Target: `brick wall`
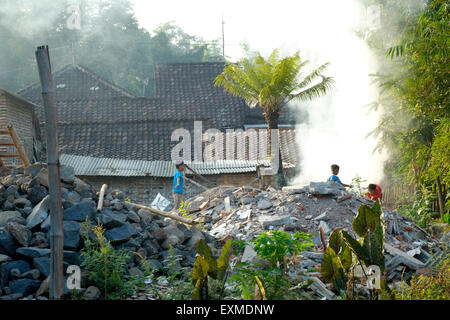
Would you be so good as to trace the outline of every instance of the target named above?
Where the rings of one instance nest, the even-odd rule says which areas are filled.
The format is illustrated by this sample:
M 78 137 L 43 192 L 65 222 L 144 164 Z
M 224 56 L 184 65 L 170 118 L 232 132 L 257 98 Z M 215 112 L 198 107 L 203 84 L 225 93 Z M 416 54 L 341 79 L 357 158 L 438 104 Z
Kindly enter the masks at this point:
M 159 192 L 173 203 L 172 190 L 172 184 L 173 178 L 141 177 L 126 177 L 94 176 L 82 176 L 81 179 L 92 185 L 95 189 L 99 191 L 102 185 L 106 183 L 108 186 L 107 192 L 117 189 L 120 190 L 134 202 L 146 205 L 150 205 Z M 212 175 L 204 176 L 212 183 L 219 185 L 241 186 L 246 185 L 256 177 L 256 173 L 245 173 L 241 174 L 234 174 Z M 185 180 L 185 199 L 190 198 L 204 191 L 205 190 Z M 202 180 L 195 179 L 196 182 L 203 184 Z

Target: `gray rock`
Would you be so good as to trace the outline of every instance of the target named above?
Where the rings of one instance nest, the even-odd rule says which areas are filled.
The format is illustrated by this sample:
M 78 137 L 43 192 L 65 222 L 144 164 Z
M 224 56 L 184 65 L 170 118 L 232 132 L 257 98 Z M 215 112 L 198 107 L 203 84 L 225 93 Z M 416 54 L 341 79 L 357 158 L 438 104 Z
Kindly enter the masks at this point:
M 257 208 L 261 210 L 265 210 L 271 208 L 273 204 L 272 203 L 272 202 L 268 200 L 263 198 L 264 199 L 260 199 L 257 204 Z
M 67 195 L 66 201 L 72 202 L 73 203 L 77 203 L 81 201 L 81 196 L 75 191 L 70 191 Z
M 41 185 L 36 185 L 30 188 L 29 188 L 27 192 L 28 198 L 31 202 L 34 206 L 35 205 L 42 201 L 48 194 L 47 188 Z
M 74 183 L 75 179 L 75 173 L 74 168 L 66 166 L 60 166 L 60 175 L 61 181 L 71 184 Z
M 135 223 L 140 223 L 140 218 L 138 214 L 132 211 L 130 211 L 129 213 L 128 211 L 127 218 L 128 220 Z
M 40 203 L 35 206 L 32 212 L 27 218 L 27 225 L 26 225 L 28 229 L 31 229 L 40 224 L 48 217 L 49 211 L 49 204 L 50 206 L 49 196 L 47 195 Z
M 321 220 L 326 221 L 330 220 L 329 215 L 328 217 L 327 212 L 325 212 L 316 217 L 311 220 L 319 221 Z
M 157 240 L 161 242 L 165 240 L 168 236 L 166 232 L 163 228 L 159 228 L 151 232 L 151 235 Z
M 16 221 L 22 219 L 23 221 L 23 218 L 20 212 L 16 211 L 1 211 L 0 214 L 0 225 L 5 225 L 9 222 L 12 221 Z
M 46 256 L 50 256 L 50 249 L 37 248 L 33 247 L 24 247 L 16 249 L 16 253 L 17 253 L 30 258 L 41 257 Z
M 105 232 L 104 234 L 105 238 L 111 242 L 113 244 L 117 244 L 128 241 L 131 237 L 137 234 L 136 230 L 133 228 L 131 224 L 127 223 L 124 224 L 124 225 L 120 227 L 114 228 Z
M 46 237 L 45 233 L 41 232 L 34 232 L 30 244 L 31 247 L 45 248 L 49 247 L 49 245 L 46 239 Z
M 85 300 L 97 300 L 100 298 L 101 294 L 100 290 L 96 287 L 95 286 L 91 286 L 86 289 L 86 290 L 83 297 L 84 297 Z
M 41 223 L 40 228 L 42 231 L 47 232 L 50 230 L 51 224 L 51 215 L 47 215 L 49 216 Z
M 19 199 L 15 199 L 13 203 L 16 208 L 20 208 L 29 207 L 32 205 L 31 201 L 25 198 L 17 198 Z
M 7 300 L 17 300 L 23 297 L 24 296 L 20 293 L 12 293 L 7 295 L 1 296 L 0 295 L 0 300 L 4 301 Z
M 17 246 L 16 242 L 11 234 L 7 231 L 5 227 L 0 227 L 0 253 L 2 254 L 6 254 L 12 256 L 14 255 L 17 248 Z
M 114 212 L 110 209 L 104 208 L 101 213 L 100 220 L 101 223 L 105 228 L 109 229 L 119 227 L 125 224 L 125 223 L 127 219 L 127 215 L 120 212 Z
M 251 196 L 245 196 L 240 199 L 240 203 L 244 205 L 250 204 L 255 201 L 255 198 Z
M 75 221 L 63 221 L 64 239 L 64 249 L 74 250 L 78 247 L 80 239 L 80 230 L 81 224 Z
M 26 262 L 22 260 L 18 260 L 14 261 L 6 262 L 0 264 L 0 287 L 2 288 L 8 285 L 8 283 L 10 279 L 10 273 L 12 269 L 17 269 L 21 272 L 19 273 L 24 273 L 30 270 L 30 265 Z
M 306 251 L 302 251 L 304 252 L 301 252 L 301 255 L 307 258 L 317 261 L 322 261 L 323 257 L 324 254 L 319 252 Z
M 284 225 L 290 223 L 292 217 L 288 215 L 284 216 L 280 216 L 276 215 L 272 216 L 268 215 L 261 215 L 259 218 L 259 222 L 260 222 L 263 228 L 267 228 L 270 226 L 279 226 Z
M 5 196 L 7 198 L 11 196 L 12 196 L 16 198 L 20 197 L 19 196 L 18 192 L 19 188 L 17 185 L 11 185 L 6 189 Z
M 19 224 L 15 222 L 9 222 L 6 227 L 9 232 L 17 241 L 19 243 L 23 246 L 28 246 L 31 240 L 32 236 L 32 232 L 27 228 L 23 225 Z
M 162 248 L 166 250 L 169 249 L 171 248 L 169 247 L 173 247 L 176 245 L 181 243 L 179 238 L 177 236 L 173 235 L 168 235 L 168 236 L 163 242 L 161 245 Z
M 48 277 L 50 273 L 50 265 L 51 259 L 48 257 L 36 257 L 38 258 L 33 258 L 33 267 L 39 270 L 42 275 L 46 277 Z
M 7 255 L 1 254 L 0 255 L 0 264 L 4 262 L 7 262 L 12 260 L 12 258 Z
M 148 259 L 147 262 L 152 272 L 155 273 L 159 271 L 163 270 L 163 266 L 161 262 L 159 260 L 153 259 Z
M 72 207 L 68 209 L 64 210 L 63 216 L 63 220 L 68 221 L 77 221 L 82 222 L 86 220 L 86 219 L 91 220 L 94 216 L 96 212 L 95 203 L 88 202 L 84 202 L 75 205 Z
M 253 263 L 255 264 L 259 262 L 259 258 L 257 253 L 251 246 L 247 245 L 244 249 L 243 255 L 241 259 L 241 262 L 246 263 Z
M 14 280 L 9 282 L 9 288 L 10 286 L 12 292 L 15 293 L 19 293 L 23 295 L 27 295 L 36 292 L 39 288 L 41 284 L 41 281 L 37 280 L 29 279 L 24 278 L 26 279 L 22 279 Z
M 9 211 L 14 210 L 14 206 L 13 203 L 12 203 L 8 200 L 7 200 L 3 203 L 2 208 L 2 210 L 5 211 Z
M 185 240 L 185 236 L 183 231 L 181 230 L 176 226 L 173 224 L 163 228 L 167 235 L 170 236 L 174 236 L 178 238 L 178 242 L 181 243 Z
M 345 190 L 345 187 L 335 182 L 310 182 L 309 191 L 310 192 L 315 195 L 338 195 L 341 191 Z
M 386 243 L 385 244 L 385 251 L 394 256 L 394 258 L 389 261 L 386 265 L 386 270 L 389 270 L 394 268 L 401 264 L 407 266 L 411 269 L 415 270 L 423 268 L 426 266 L 424 263 L 417 259 L 400 250 Z
M 148 239 L 144 241 L 142 245 L 145 250 L 146 250 L 147 256 L 151 256 L 155 254 L 159 254 L 157 253 L 162 250 L 158 243 L 155 239 Z

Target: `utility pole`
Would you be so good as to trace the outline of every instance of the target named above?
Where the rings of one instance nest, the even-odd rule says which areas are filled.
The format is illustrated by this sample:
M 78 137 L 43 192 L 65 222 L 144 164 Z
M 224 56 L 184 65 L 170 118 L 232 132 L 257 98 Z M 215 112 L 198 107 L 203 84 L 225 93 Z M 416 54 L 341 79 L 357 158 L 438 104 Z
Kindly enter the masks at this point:
M 224 60 L 225 58 L 225 49 L 224 44 L 225 46 L 224 30 L 224 25 L 225 23 L 223 19 L 223 14 L 222 16 L 222 50 Z
M 50 299 L 61 299 L 63 294 L 63 232 L 62 207 L 60 177 L 60 170 L 56 118 L 56 109 L 54 99 L 54 85 L 52 76 L 48 46 L 40 46 L 35 52 L 38 68 L 42 91 L 43 102 L 45 114 L 46 128 L 47 156 L 47 163 L 49 187 L 50 215 L 51 222 L 50 233 L 51 260 L 50 265 L 50 272 L 49 295 Z

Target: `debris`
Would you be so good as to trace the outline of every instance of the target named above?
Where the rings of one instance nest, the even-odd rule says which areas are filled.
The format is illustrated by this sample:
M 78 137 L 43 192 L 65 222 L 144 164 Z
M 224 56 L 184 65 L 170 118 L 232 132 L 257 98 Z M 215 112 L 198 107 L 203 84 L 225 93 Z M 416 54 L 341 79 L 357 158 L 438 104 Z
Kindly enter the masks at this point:
M 155 198 L 151 204 L 151 207 L 158 210 L 165 211 L 171 203 L 169 203 L 171 202 L 159 193 L 158 194 Z

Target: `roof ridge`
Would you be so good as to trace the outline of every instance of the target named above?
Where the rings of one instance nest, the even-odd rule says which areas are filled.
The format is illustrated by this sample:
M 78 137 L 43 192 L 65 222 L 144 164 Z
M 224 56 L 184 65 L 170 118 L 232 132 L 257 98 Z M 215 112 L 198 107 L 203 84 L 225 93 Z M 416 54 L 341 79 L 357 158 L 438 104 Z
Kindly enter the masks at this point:
M 124 95 L 130 98 L 135 98 L 137 97 L 127 90 L 116 85 L 110 81 L 104 78 L 87 67 L 83 65 L 79 64 L 69 64 L 53 72 L 53 77 L 55 77 L 66 72 L 71 69 L 78 70 L 85 73 L 111 88 L 111 89 Z M 28 90 L 34 89 L 40 85 L 40 81 L 31 84 L 23 88 L 16 92 L 19 95 Z

